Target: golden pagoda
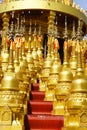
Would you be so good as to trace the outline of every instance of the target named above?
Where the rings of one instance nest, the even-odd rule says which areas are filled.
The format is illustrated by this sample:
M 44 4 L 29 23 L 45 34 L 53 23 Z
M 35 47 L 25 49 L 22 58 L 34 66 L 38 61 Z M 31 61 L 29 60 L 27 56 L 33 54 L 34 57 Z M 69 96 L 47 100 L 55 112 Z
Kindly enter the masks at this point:
M 52 92 L 52 101 L 54 96 L 61 99 L 58 100 L 64 99 L 63 100 L 63 108 L 60 112 L 64 114 L 65 101 L 64 98 L 66 97 L 73 92 L 70 93 L 71 86 L 73 78 L 71 72 L 73 73 L 73 76 L 75 76 L 77 63 L 76 62 L 76 55 L 79 52 L 75 52 L 74 47 L 76 48 L 77 40 L 75 36 L 75 32 L 78 28 L 78 20 L 81 20 L 81 31 L 83 32 L 81 38 L 87 33 L 87 15 L 85 11 L 77 6 L 73 0 L 34 0 L 34 2 L 31 0 L 2 0 L 0 3 L 0 28 L 1 36 L 0 71 L 0 125 L 0 129 L 5 130 L 25 130 L 24 125 L 24 117 L 27 113 L 27 103 L 29 96 L 29 92 L 31 91 L 31 87 L 33 83 L 39 83 L 39 91 L 44 91 L 46 95 L 45 100 L 48 100 L 50 93 L 48 92 Z M 68 59 L 68 48 L 63 48 L 64 42 L 64 38 L 67 43 L 69 38 L 71 39 L 72 45 L 72 57 L 69 57 L 69 63 L 65 60 Z M 64 37 L 64 32 L 66 21 L 65 23 L 65 18 L 67 18 L 67 29 L 69 34 L 67 40 L 66 36 Z M 58 115 L 59 111 L 55 110 L 53 114 Z M 63 91 L 63 86 L 65 90 L 69 88 L 69 91 Z M 86 106 L 84 105 L 85 101 L 83 104 L 84 110 L 86 110 Z M 83 52 L 83 57 L 82 61 L 84 61 L 84 50 Z M 73 91 L 76 86 L 72 85 Z M 54 44 L 55 42 L 59 42 L 59 48 L 58 44 Z M 84 42 L 80 42 L 81 46 L 84 48 L 82 44 Z M 65 70 L 71 70 L 72 71 L 67 71 L 65 75 Z M 61 71 L 60 66 L 64 66 Z M 76 23 L 73 26 L 73 20 Z M 69 81 L 66 80 L 69 75 Z M 67 107 L 69 111 L 72 108 Z M 73 37 L 72 34 L 72 27 L 73 29 Z M 66 82 L 65 86 L 62 85 Z M 85 61 L 83 65 L 85 67 Z M 56 89 L 58 85 L 59 89 Z M 54 102 L 54 106 L 56 110 L 56 108 Z M 69 69 L 68 64 L 71 68 Z M 63 39 L 63 44 L 61 43 Z M 64 52 L 65 56 L 63 58 Z M 73 83 L 76 81 L 74 79 Z M 55 47 L 53 46 L 58 45 Z M 85 71 L 86 74 L 86 68 Z M 58 105 L 59 101 L 57 104 Z M 80 106 L 79 109 L 80 111 Z

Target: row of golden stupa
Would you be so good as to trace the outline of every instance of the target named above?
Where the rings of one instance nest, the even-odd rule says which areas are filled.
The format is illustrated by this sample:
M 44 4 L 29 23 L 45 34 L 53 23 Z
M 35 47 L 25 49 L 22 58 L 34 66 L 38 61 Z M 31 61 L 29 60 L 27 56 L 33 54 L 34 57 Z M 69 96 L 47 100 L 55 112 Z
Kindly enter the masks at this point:
M 84 36 L 86 32 L 82 33 L 83 24 L 86 28 L 87 15 L 83 10 L 78 7 L 77 10 L 73 0 L 65 0 L 61 2 L 61 0 L 57 1 L 45 1 L 41 3 L 47 2 L 47 8 L 53 2 L 56 8 L 56 4 L 62 8 L 62 12 L 66 11 L 64 15 L 64 21 L 61 21 L 64 23 L 64 27 L 61 28 L 62 29 L 64 42 L 63 46 L 63 50 L 64 54 L 63 63 L 61 61 L 60 55 L 58 50 L 60 49 L 58 38 L 59 37 L 58 28 L 60 28 L 57 23 L 56 18 L 57 13 L 58 13 L 56 9 L 51 10 L 45 14 L 48 20 L 46 28 L 47 32 L 47 47 L 45 51 L 47 50 L 47 56 L 45 52 L 45 57 L 44 59 L 43 37 L 44 31 L 43 33 L 44 28 L 39 25 L 37 30 L 37 18 L 39 19 L 39 16 L 33 16 L 36 18 L 35 22 L 31 16 L 28 22 L 28 33 L 26 33 L 25 28 L 26 18 L 24 17 L 20 18 L 20 10 L 18 11 L 19 6 L 24 10 L 28 5 L 23 3 L 25 7 L 22 5 L 22 2 L 28 3 L 29 1 L 13 1 L 4 0 L 0 6 L 1 7 L 0 12 L 1 20 L 0 18 L 1 23 L 0 27 L 2 30 L 1 53 L 0 56 L 0 127 L 3 130 L 24 130 L 24 117 L 27 112 L 27 102 L 29 99 L 29 93 L 31 90 L 31 84 L 39 82 L 39 91 L 45 91 L 45 96 L 44 101 L 53 101 L 53 108 L 52 115 L 64 115 L 64 130 L 87 130 L 87 71 L 87 55 L 86 57 L 87 49 L 87 40 L 83 40 L 83 36 Z M 70 26 L 68 33 L 68 16 L 66 15 L 70 15 L 72 26 Z M 32 6 L 32 10 L 36 9 L 35 4 L 34 7 Z M 39 9 L 42 11 L 40 3 Z M 37 2 L 41 2 L 36 0 L 36 5 L 37 7 Z M 69 13 L 69 8 L 70 10 L 71 16 Z M 68 50 L 71 48 L 71 51 Z M 41 23 L 44 24 L 44 22 Z M 16 20 L 16 25 L 15 23 Z

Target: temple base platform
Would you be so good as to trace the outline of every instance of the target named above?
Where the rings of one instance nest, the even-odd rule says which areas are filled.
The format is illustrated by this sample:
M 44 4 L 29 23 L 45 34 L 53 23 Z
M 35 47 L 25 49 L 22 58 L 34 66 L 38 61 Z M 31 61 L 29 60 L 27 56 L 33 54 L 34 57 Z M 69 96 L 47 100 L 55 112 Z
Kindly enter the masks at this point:
M 5 126 L 0 125 L 0 130 L 25 130 L 24 126 L 18 126 L 12 125 L 14 126 L 9 126 L 5 125 Z

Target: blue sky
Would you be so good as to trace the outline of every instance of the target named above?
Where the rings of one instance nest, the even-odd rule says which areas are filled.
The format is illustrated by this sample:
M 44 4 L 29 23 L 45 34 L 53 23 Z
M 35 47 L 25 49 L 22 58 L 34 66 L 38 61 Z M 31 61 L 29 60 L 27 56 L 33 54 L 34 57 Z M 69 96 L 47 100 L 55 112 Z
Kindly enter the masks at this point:
M 75 3 L 81 5 L 79 6 L 85 10 L 87 10 L 87 0 L 74 0 Z

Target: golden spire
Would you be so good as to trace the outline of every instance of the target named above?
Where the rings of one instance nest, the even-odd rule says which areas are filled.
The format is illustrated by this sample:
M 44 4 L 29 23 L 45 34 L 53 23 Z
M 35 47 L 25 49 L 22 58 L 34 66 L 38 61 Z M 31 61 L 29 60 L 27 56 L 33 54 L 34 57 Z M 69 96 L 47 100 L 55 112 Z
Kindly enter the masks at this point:
M 14 121 L 15 120 L 17 126 L 16 118 L 18 118 L 18 120 L 20 123 L 20 125 L 24 125 L 22 124 L 21 123 L 19 117 L 19 116 L 23 106 L 21 105 L 20 104 L 20 99 L 19 90 L 19 86 L 18 79 L 16 77 L 14 70 L 13 58 L 12 41 L 11 42 L 10 50 L 9 61 L 7 71 L 8 72 L 4 72 L 4 76 L 1 81 L 0 92 L 0 109 L 3 114 L 6 111 L 7 114 L 8 112 L 9 118 L 8 120 L 5 120 L 6 116 L 2 114 L 0 116 L 1 123 L 7 128 L 7 125 L 11 125 L 9 126 L 12 127 L 12 124 Z M 15 115 L 15 119 L 13 119 L 13 115 Z M 23 121 L 23 116 L 21 118 Z M 24 115 L 23 112 L 21 114 Z M 17 117 L 16 115 L 17 112 Z
M 2 34 L 2 45 L 1 56 L 2 62 L 1 60 L 2 64 L 2 70 L 5 71 L 7 70 L 7 68 L 9 56 L 8 50 L 9 46 L 8 44 L 10 44 L 10 41 L 8 37 L 9 21 L 9 17 L 7 13 L 4 13 L 2 16 L 3 25 Z
M 42 46 L 43 42 L 42 44 L 42 38 L 43 38 L 41 30 L 41 26 L 39 24 L 39 30 L 37 36 L 37 52 L 39 64 L 38 70 L 38 74 L 36 75 L 38 75 L 38 79 L 39 79 L 40 73 L 42 69 L 44 60 L 43 55 L 43 44 Z
M 45 93 L 45 100 L 48 101 L 54 101 L 55 99 L 55 90 L 56 86 L 58 83 L 60 70 L 61 68 L 61 63 L 59 58 L 58 49 L 59 45 L 57 44 L 59 44 L 57 39 L 55 39 L 55 41 L 54 45 L 55 43 L 54 47 L 55 45 L 54 55 L 55 53 L 53 63 L 50 69 L 49 78 L 48 76 L 47 85 L 47 89 Z
M 45 59 L 43 64 L 43 68 L 40 75 L 40 85 L 39 90 L 41 91 L 45 91 L 46 90 L 46 86 L 47 80 L 49 76 L 50 72 L 50 70 L 53 60 L 51 56 L 51 50 L 52 36 L 54 30 L 54 26 L 55 14 L 57 14 L 53 11 L 50 11 L 50 15 L 48 19 L 48 39 L 47 44 L 48 50 L 47 51 L 47 55 L 46 59 Z
M 33 69 L 34 67 L 34 63 L 31 50 L 31 45 L 32 39 L 31 34 L 32 36 L 32 30 L 31 26 L 32 24 L 30 19 L 29 33 L 28 44 L 28 51 L 27 56 L 28 68 L 30 72 L 35 70 Z M 32 67 L 31 69 L 29 64 L 33 65 L 32 66 Z
M 71 85 L 73 77 L 72 73 L 69 67 L 68 58 L 68 38 L 67 23 L 67 17 L 65 17 L 65 27 L 64 38 L 65 38 L 64 45 L 64 61 L 61 69 L 59 73 L 59 77 L 58 84 L 56 86 L 55 91 L 55 95 L 56 101 L 54 101 L 53 106 L 53 113 L 56 115 L 64 115 L 65 100 L 65 99 L 69 94 L 71 87 Z
M 1 53 L 2 70 L 3 70 L 3 72 L 7 70 L 7 66 L 8 66 L 8 60 L 9 60 L 9 51 L 8 51 L 8 47 L 7 44 L 8 44 L 8 42 L 9 42 L 10 45 L 10 40 L 8 39 L 8 37 L 5 40 L 6 43 L 5 44 L 3 52 Z M 7 41 L 9 41 L 7 42 Z M 7 39 L 8 39 L 8 40 Z
M 14 67 L 13 58 L 13 50 L 12 46 L 13 42 L 11 40 L 10 51 L 9 57 L 8 68 L 7 67 L 8 71 L 14 71 Z
M 36 26 L 36 22 L 35 20 L 35 24 L 33 36 L 33 42 L 32 40 L 33 46 L 32 51 L 32 55 L 34 62 L 34 70 L 36 74 L 36 81 L 34 82 L 37 82 L 38 78 L 39 68 L 40 68 L 39 64 L 39 60 L 37 52 L 37 31 Z
M 80 130 L 87 129 L 87 126 L 83 120 L 84 120 L 84 117 L 87 118 L 86 111 L 87 105 L 86 107 L 87 101 L 87 96 L 86 98 L 87 92 L 87 79 L 85 75 L 84 77 L 84 72 L 82 67 L 81 52 L 80 39 L 81 39 L 80 35 L 80 31 L 77 36 L 77 44 L 76 42 L 77 46 L 76 44 L 77 48 L 77 67 L 76 74 L 72 82 L 70 93 L 70 94 L 66 101 L 65 110 L 65 123 L 64 123 L 66 128 L 69 127 L 67 128 L 72 128 L 73 126 L 73 130 L 75 128 L 79 130 L 80 128 Z
M 57 38 L 57 32 L 56 31 L 58 30 L 55 30 L 54 36 L 54 40 L 52 44 L 53 44 L 54 58 L 52 66 L 51 65 L 49 76 L 47 82 L 47 89 L 45 93 L 45 100 L 50 101 L 54 101 L 55 99 L 55 88 L 58 83 L 60 68 L 61 70 L 61 64 L 58 51 L 59 49 L 59 42 Z
M 9 17 L 7 13 L 3 13 L 2 18 L 3 23 L 2 36 L 2 47 L 3 45 L 2 51 L 5 51 L 6 41 L 6 33 L 9 26 Z
M 31 19 L 30 19 L 29 32 L 28 45 L 28 52 L 26 56 L 26 57 L 28 64 L 28 69 L 31 76 L 31 81 L 29 82 L 33 83 L 36 82 L 36 76 L 35 78 L 36 74 L 35 76 L 34 64 L 34 60 L 32 54 L 31 48 L 32 36 L 32 26 Z
M 73 74 L 74 77 L 76 72 L 77 66 L 77 60 L 75 48 L 76 48 L 76 39 L 75 26 L 75 22 L 73 22 L 73 28 L 72 37 L 72 41 L 71 39 L 72 45 L 71 44 L 72 48 L 71 56 L 69 61 L 69 65 Z

